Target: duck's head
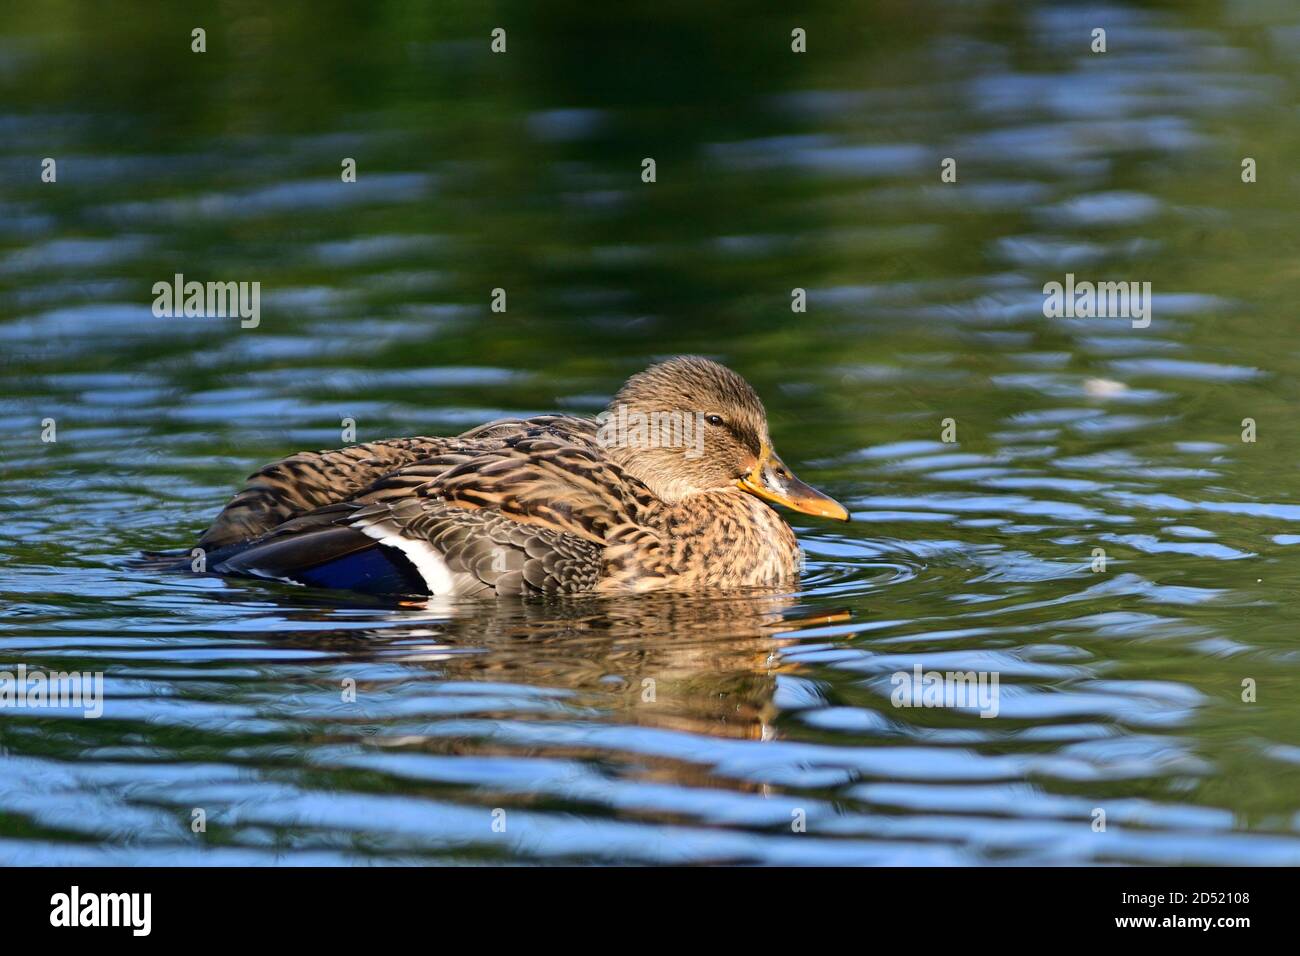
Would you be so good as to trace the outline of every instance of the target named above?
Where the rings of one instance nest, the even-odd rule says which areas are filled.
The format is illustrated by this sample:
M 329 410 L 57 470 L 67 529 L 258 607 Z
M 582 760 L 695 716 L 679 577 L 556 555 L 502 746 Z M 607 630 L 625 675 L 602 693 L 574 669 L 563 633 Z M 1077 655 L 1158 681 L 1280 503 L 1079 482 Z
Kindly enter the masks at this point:
M 842 505 L 796 478 L 773 450 L 763 404 L 751 386 L 741 376 L 716 362 L 697 356 L 680 356 L 653 366 L 627 380 L 601 417 L 600 440 L 608 456 L 665 502 L 676 503 L 702 492 L 743 491 L 803 513 L 848 521 L 849 514 Z

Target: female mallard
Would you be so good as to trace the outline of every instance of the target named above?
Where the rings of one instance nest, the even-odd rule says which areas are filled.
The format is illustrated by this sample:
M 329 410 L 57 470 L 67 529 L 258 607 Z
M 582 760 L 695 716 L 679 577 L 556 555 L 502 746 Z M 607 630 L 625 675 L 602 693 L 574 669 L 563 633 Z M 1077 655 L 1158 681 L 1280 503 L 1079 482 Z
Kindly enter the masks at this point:
M 252 475 L 198 542 L 210 571 L 383 594 L 475 595 L 784 586 L 797 579 L 799 550 L 793 532 L 768 501 L 814 515 L 849 520 L 843 506 L 795 478 L 773 451 L 762 403 L 750 385 L 736 373 L 702 357 L 677 357 L 631 377 L 597 420 L 558 415 L 491 422 L 456 437 L 391 439 L 329 451 L 300 453 L 271 464 Z

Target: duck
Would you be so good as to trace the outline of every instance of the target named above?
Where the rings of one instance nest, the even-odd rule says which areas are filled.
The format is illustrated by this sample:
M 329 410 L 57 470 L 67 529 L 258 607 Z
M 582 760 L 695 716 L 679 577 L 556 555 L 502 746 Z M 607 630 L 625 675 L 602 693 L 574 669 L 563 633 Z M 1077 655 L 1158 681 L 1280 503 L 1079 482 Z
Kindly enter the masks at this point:
M 556 414 L 494 420 L 456 436 L 389 439 L 297 454 L 272 462 L 251 475 L 201 536 L 184 563 L 193 571 L 376 594 L 452 597 L 790 588 L 798 583 L 802 556 L 795 534 L 775 506 L 843 522 L 851 517 L 843 505 L 795 477 L 774 450 L 763 404 L 752 386 L 738 373 L 706 357 L 672 357 L 632 376 L 595 418 Z

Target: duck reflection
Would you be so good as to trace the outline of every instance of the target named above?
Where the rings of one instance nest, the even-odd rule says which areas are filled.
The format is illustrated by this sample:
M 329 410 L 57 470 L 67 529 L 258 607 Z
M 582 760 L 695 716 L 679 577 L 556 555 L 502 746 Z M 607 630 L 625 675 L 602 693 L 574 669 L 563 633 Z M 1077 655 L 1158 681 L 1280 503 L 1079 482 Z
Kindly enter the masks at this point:
M 779 651 L 797 640 L 791 635 L 808 628 L 850 620 L 848 611 L 812 608 L 790 593 L 752 592 L 708 595 L 665 592 L 625 597 L 580 596 L 546 601 L 417 603 L 391 608 L 392 619 L 381 626 L 321 631 L 296 629 L 288 620 L 286 628 L 264 634 L 279 646 L 298 646 L 337 653 L 352 659 L 371 659 L 423 668 L 438 681 L 477 681 L 572 692 L 574 703 L 610 712 L 619 722 L 758 740 L 770 735 L 776 675 L 798 667 L 782 659 Z M 380 608 L 363 598 L 343 608 L 333 593 L 315 609 L 316 593 L 293 590 L 294 609 L 284 609 L 293 622 L 336 620 L 351 610 L 367 609 L 370 620 Z

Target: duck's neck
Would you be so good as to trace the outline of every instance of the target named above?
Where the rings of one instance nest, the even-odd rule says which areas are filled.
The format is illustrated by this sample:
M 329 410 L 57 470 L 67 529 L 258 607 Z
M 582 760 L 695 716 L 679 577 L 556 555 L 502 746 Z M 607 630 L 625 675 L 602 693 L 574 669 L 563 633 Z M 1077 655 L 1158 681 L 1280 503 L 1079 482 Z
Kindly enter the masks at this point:
M 691 586 L 748 587 L 788 586 L 797 581 L 799 570 L 799 547 L 793 531 L 776 510 L 752 495 L 738 489 L 692 494 L 675 504 L 666 504 L 659 517 L 662 539 L 671 556 L 670 562 L 691 578 Z
M 656 498 L 671 506 L 679 505 L 696 492 L 690 480 L 680 474 L 680 463 L 675 455 L 660 456 L 635 448 L 612 447 L 604 453 L 612 461 L 619 465 L 623 472 L 645 485 Z

